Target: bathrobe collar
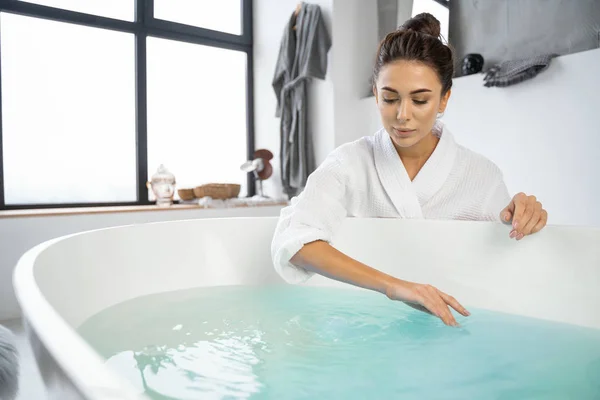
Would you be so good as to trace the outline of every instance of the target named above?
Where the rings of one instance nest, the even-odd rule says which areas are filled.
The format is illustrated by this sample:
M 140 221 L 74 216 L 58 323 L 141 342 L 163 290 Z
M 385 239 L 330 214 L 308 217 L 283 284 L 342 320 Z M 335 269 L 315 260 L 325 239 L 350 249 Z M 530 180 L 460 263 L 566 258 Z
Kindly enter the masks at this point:
M 399 214 L 404 218 L 423 219 L 422 208 L 443 185 L 446 181 L 453 167 L 456 158 L 458 147 L 452 135 L 442 123 L 438 122 L 434 128 L 434 133 L 441 138 L 434 151 L 412 182 L 398 154 L 388 133 L 383 129 L 376 133 L 374 154 L 376 169 L 382 184 Z

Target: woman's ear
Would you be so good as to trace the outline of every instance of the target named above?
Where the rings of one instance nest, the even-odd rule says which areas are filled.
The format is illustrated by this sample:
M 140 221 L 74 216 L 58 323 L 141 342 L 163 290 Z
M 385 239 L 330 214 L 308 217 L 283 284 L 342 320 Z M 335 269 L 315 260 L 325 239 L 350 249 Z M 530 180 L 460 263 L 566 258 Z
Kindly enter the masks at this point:
M 377 105 L 378 103 L 378 96 L 377 89 L 375 85 L 373 85 L 372 88 L 373 94 L 375 98 L 376 102 Z
M 444 112 L 447 106 L 447 104 L 451 94 L 451 89 L 449 89 L 442 97 L 440 104 L 439 112 L 442 113 Z

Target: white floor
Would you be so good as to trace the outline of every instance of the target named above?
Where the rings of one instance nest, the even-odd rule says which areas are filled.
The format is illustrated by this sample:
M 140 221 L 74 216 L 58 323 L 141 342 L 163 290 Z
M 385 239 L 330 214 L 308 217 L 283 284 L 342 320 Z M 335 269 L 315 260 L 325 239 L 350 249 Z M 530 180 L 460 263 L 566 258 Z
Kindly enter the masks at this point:
M 20 320 L 12 320 L 8 321 L 0 321 L 0 324 L 11 330 L 16 336 L 17 342 L 17 346 L 20 356 L 20 393 L 16 400 L 43 400 L 47 398 L 43 383 L 35 362 L 32 350 L 27 339 L 22 325 Z

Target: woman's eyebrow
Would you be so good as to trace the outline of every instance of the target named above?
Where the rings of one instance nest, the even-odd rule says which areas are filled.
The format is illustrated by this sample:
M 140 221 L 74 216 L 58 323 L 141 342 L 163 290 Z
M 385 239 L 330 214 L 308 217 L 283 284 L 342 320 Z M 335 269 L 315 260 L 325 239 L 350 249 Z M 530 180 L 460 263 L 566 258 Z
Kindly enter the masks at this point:
M 432 92 L 432 90 L 426 88 L 422 88 L 410 92 L 410 94 L 415 94 L 427 92 Z M 398 91 L 390 87 L 385 86 L 380 89 L 388 91 L 398 94 L 399 93 Z

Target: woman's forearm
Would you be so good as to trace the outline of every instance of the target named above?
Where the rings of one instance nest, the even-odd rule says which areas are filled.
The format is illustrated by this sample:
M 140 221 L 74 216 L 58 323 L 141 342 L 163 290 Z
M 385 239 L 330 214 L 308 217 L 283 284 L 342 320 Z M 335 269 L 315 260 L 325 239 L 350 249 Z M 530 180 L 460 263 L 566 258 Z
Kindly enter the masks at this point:
M 439 317 L 448 325 L 458 325 L 448 306 L 453 308 L 464 316 L 468 316 L 469 312 L 454 298 L 430 285 L 425 285 L 401 280 L 361 263 L 342 253 L 324 241 L 316 241 L 305 245 L 290 260 L 292 264 L 333 279 L 385 294 L 388 298 L 405 302 L 410 306 L 433 314 Z
M 371 290 L 374 290 L 387 295 L 391 286 L 398 283 L 398 279 L 359 262 L 339 251 L 326 242 L 322 241 L 316 241 L 307 244 L 291 259 L 291 263 L 305 269 L 333 279 Z

